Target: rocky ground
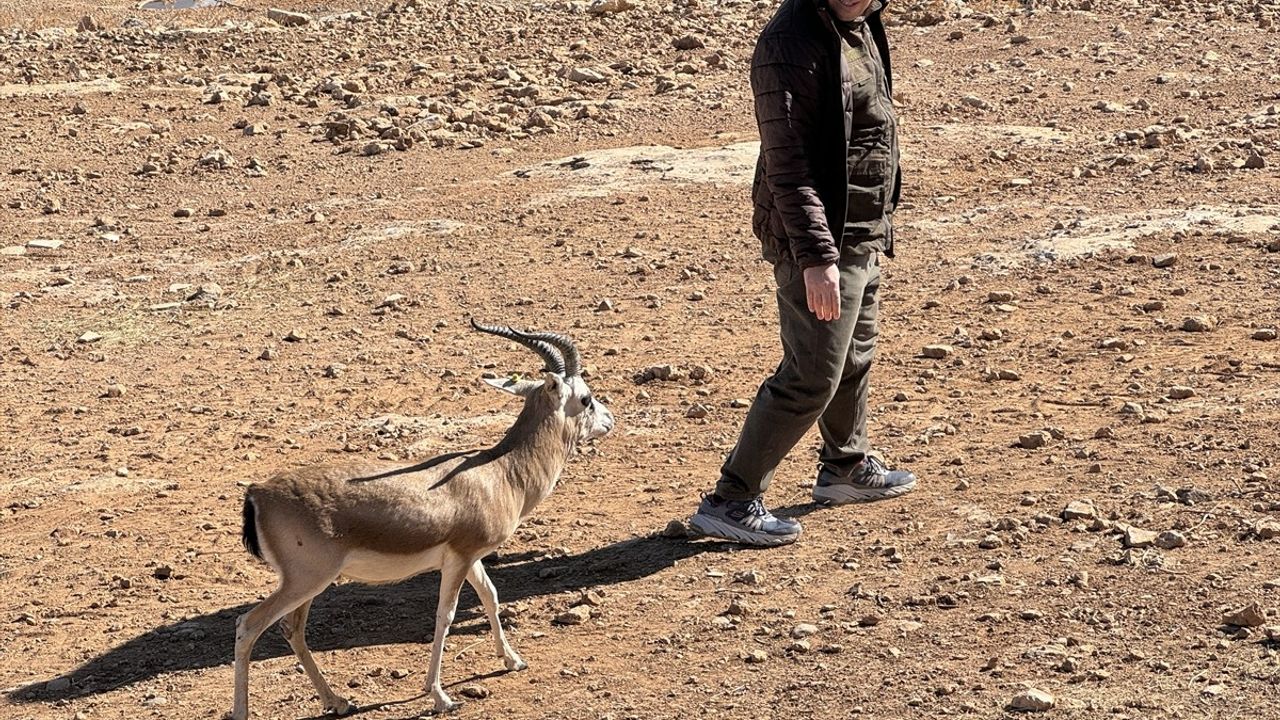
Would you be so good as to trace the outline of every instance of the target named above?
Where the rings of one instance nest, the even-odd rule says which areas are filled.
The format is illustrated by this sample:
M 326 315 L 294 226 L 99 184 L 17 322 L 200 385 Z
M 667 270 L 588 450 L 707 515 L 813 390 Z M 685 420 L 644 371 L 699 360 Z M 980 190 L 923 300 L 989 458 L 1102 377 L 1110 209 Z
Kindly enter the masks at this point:
M 354 456 L 411 459 L 497 439 L 516 409 L 478 377 L 538 368 L 531 354 L 467 329 L 468 317 L 572 333 L 582 344 L 595 390 L 614 409 L 619 428 L 573 461 L 559 490 L 489 564 L 527 672 L 500 674 L 475 597 L 466 590 L 444 669 L 463 718 L 986 718 L 1024 711 L 1065 718 L 1269 718 L 1280 698 L 1280 438 L 1280 155 L 1280 2 L 893 2 L 890 15 L 907 174 L 897 259 L 888 264 L 871 426 L 882 453 L 922 476 L 917 492 L 886 505 L 822 510 L 808 503 L 816 436 L 792 453 L 767 499 L 807 527 L 800 545 L 759 553 L 684 538 L 681 523 L 712 483 L 757 385 L 779 358 L 771 280 L 750 235 L 747 192 L 756 148 L 746 78 L 752 41 L 776 3 L 708 0 L 520 3 L 429 0 L 320 6 L 302 1 L 157 11 L 75 0 L 33 11 L 27 2 L 0 0 L 0 428 L 0 702 L 4 718 L 218 718 L 230 705 L 232 620 L 272 589 L 272 576 L 238 542 L 242 486 L 290 467 Z M 431 574 L 393 587 L 333 587 L 314 606 L 310 639 L 329 678 L 376 720 L 419 717 L 436 590 Z M 261 641 L 251 677 L 255 717 L 315 717 L 320 704 L 276 634 Z

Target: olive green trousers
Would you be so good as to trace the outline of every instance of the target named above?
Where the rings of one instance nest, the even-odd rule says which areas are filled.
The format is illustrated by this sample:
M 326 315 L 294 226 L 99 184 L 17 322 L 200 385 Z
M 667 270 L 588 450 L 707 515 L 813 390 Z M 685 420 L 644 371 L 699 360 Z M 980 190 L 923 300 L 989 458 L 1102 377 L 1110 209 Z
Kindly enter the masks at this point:
M 839 263 L 841 312 L 839 320 L 822 322 L 808 309 L 803 271 L 787 258 L 775 264 L 783 357 L 776 371 L 761 386 L 747 416 L 738 441 L 723 466 L 715 494 L 730 500 L 748 500 L 765 493 L 781 461 L 817 421 L 823 441 L 819 461 L 844 474 L 860 463 L 869 449 L 867 435 L 867 406 L 870 370 L 878 333 L 878 292 L 880 281 L 880 254 L 873 251 L 847 254 Z

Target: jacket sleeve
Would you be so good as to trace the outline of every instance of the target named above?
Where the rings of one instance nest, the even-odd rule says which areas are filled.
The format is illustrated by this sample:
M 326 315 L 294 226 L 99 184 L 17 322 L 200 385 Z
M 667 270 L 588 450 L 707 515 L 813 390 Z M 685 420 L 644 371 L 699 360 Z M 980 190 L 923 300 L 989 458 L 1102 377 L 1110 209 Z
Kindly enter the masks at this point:
M 794 37 L 777 36 L 760 38 L 752 60 L 751 82 L 765 168 L 765 178 L 777 209 L 781 216 L 793 257 L 799 266 L 805 268 L 830 264 L 839 261 L 839 252 L 826 218 L 826 209 L 818 193 L 810 152 L 819 129 L 819 74 L 814 58 L 822 56 L 812 48 L 812 41 Z

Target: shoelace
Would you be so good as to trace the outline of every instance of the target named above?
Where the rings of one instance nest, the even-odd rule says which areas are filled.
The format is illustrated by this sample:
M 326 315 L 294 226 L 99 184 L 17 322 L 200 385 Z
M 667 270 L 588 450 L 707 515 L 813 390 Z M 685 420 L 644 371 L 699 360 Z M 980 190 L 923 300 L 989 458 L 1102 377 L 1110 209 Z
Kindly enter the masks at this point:
M 765 508 L 761 498 L 757 497 L 750 502 L 747 509 L 750 515 L 760 518 L 766 521 L 774 519 L 773 515 Z
M 888 468 L 879 458 L 873 455 L 866 455 L 864 461 L 874 473 L 874 474 L 881 475 L 887 474 Z

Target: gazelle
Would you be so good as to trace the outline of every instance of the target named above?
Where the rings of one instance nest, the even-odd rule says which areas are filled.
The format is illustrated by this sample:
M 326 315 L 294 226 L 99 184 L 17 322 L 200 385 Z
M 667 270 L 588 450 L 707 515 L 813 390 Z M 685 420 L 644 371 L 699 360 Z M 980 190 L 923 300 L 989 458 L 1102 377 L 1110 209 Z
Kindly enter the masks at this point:
M 276 621 L 315 687 L 326 711 L 342 715 L 353 709 L 348 701 L 334 693 L 317 667 L 305 641 L 305 625 L 312 600 L 339 577 L 369 583 L 391 583 L 427 571 L 440 569 L 440 587 L 426 687 L 438 713 L 457 708 L 441 686 L 441 665 L 447 631 L 454 618 L 461 584 L 467 580 L 481 599 L 494 636 L 497 653 L 511 672 L 528 667 L 508 643 L 499 619 L 497 593 L 480 560 L 508 539 L 521 521 L 552 491 L 577 444 L 606 434 L 614 427 L 611 412 L 594 398 L 582 376 L 580 354 L 571 339 L 555 333 L 524 333 L 510 328 L 481 325 L 472 320 L 474 329 L 512 340 L 538 353 L 548 367 L 541 380 L 486 379 L 490 385 L 525 399 L 521 414 L 499 443 L 491 448 L 450 453 L 411 466 L 359 463 L 310 466 L 287 472 L 248 489 L 243 508 L 243 541 L 248 551 L 276 568 L 280 585 L 262 603 L 236 620 L 234 704 L 229 719 L 248 720 L 248 673 L 252 648 L 262 633 Z

